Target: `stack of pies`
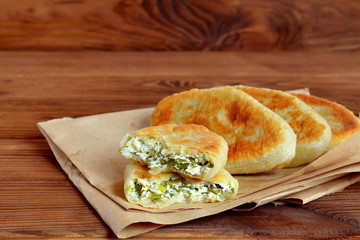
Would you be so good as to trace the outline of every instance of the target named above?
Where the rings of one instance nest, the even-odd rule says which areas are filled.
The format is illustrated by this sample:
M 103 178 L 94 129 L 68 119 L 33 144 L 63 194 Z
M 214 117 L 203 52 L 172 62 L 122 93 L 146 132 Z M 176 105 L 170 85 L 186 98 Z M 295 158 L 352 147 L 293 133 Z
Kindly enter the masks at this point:
M 140 130 L 123 138 L 121 151 L 122 155 L 134 161 L 126 169 L 125 193 L 130 202 L 149 207 L 162 207 L 175 203 L 208 202 L 224 200 L 235 196 L 238 182 L 232 178 L 231 174 L 251 174 L 265 172 L 286 167 L 297 167 L 311 162 L 356 132 L 360 130 L 360 120 L 350 111 L 338 104 L 322 98 L 300 94 L 291 94 L 276 90 L 238 85 L 218 87 L 207 89 L 194 89 L 169 96 L 160 101 L 154 110 L 150 120 L 153 127 Z
M 276 90 L 243 86 L 226 86 L 207 89 L 194 89 L 169 96 L 160 101 L 153 113 L 151 119 L 152 125 L 159 125 L 169 123 L 191 123 L 205 126 L 210 130 L 224 137 L 229 146 L 228 159 L 225 168 L 232 174 L 248 174 L 264 172 L 285 167 L 297 167 L 313 161 L 321 155 L 360 129 L 360 120 L 350 111 L 338 104 L 318 97 L 299 94 L 290 94 Z
M 126 135 L 121 142 L 121 153 L 127 158 L 133 161 L 125 168 L 125 195 L 129 202 L 147 207 L 156 208 L 162 208 L 177 203 L 189 203 L 222 201 L 233 197 L 237 194 L 238 186 L 238 181 L 231 176 L 224 168 L 227 160 L 228 148 L 226 141 L 219 135 L 210 131 L 204 126 L 192 124 L 184 124 L 180 125 L 172 124 L 166 124 L 162 125 L 141 129 L 131 134 Z

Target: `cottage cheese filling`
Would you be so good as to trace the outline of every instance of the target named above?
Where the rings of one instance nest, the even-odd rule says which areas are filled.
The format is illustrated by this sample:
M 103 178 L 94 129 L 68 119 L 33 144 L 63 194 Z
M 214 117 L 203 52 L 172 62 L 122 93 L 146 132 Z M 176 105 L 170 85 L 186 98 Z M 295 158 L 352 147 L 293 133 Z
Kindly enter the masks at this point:
M 125 157 L 133 159 L 139 162 L 147 165 L 151 169 L 153 174 L 157 173 L 171 170 L 181 172 L 179 173 L 189 174 L 193 176 L 200 176 L 205 173 L 207 173 L 215 166 L 207 160 L 203 154 L 193 155 L 179 155 L 170 153 L 162 143 L 153 139 L 146 139 L 146 143 L 144 140 L 137 137 L 132 137 L 120 151 Z
M 206 202 L 211 202 L 222 201 L 232 196 L 234 192 L 234 186 L 222 184 L 205 182 L 195 183 L 189 182 L 180 177 L 172 177 L 171 180 L 159 182 L 151 180 L 141 179 L 135 179 L 129 182 L 128 194 L 132 201 L 138 203 L 145 203 L 149 204 L 159 202 L 183 203 Z

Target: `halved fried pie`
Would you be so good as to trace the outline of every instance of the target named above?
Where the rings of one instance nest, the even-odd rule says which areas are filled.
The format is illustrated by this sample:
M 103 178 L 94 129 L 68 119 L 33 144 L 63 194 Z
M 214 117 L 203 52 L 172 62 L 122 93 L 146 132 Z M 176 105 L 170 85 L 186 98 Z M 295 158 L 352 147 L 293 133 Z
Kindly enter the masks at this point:
M 238 181 L 234 178 L 226 170 L 221 169 L 219 173 L 210 179 L 206 180 L 200 180 L 182 177 L 182 176 L 176 173 L 168 173 L 150 174 L 145 166 L 138 165 L 132 162 L 133 163 L 128 164 L 125 170 L 125 180 L 124 189 L 126 198 L 129 202 L 151 208 L 162 208 L 179 203 L 200 203 L 217 202 L 232 198 L 237 194 L 238 188 Z
M 184 124 L 180 125 L 172 124 L 166 124 L 162 125 L 156 126 L 141 129 L 125 136 L 121 142 L 121 147 L 120 151 L 126 158 L 131 159 L 140 164 L 147 165 L 150 169 L 150 173 L 155 174 L 162 172 L 176 172 L 184 176 L 199 179 L 207 179 L 212 177 L 218 173 L 225 165 L 227 160 L 228 148 L 227 144 L 223 137 L 210 131 L 204 126 L 192 124 Z

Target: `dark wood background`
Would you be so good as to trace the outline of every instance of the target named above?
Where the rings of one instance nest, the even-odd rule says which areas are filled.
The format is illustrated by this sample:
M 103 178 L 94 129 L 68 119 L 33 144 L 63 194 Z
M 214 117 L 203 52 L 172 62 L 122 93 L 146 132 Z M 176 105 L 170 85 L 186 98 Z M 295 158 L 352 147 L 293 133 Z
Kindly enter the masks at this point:
M 360 47 L 360 1 L 355 0 L 242 0 L 137 0 L 33 0 L 2 0 L 0 4 L 0 50 L 80 50 L 89 49 L 115 51 L 209 51 L 213 50 L 228 51 L 358 51 Z
M 360 0 L 354 0 L 119 0 L 0 0 L 0 238 L 20 238 L 24 239 L 43 238 L 114 238 L 115 236 L 70 181 L 57 163 L 45 140 L 36 127 L 37 122 L 66 116 L 75 117 L 154 106 L 161 99 L 169 94 L 194 88 L 203 88 L 224 85 L 241 84 L 285 90 L 309 87 L 312 94 L 341 103 L 356 113 L 360 113 Z M 302 206 L 294 205 L 278 206 L 266 205 L 249 212 L 226 212 L 181 224 L 165 227 L 140 235 L 136 239 L 182 238 L 187 239 L 222 239 L 313 238 L 322 239 L 360 237 L 360 182 L 338 193 L 327 196 Z
M 111 231 L 60 168 L 48 145 L 36 126 L 37 122 L 66 116 L 75 117 L 154 106 L 159 101 L 170 94 L 190 89 L 195 87 L 204 88 L 222 85 L 241 84 L 285 90 L 309 87 L 312 94 L 341 103 L 356 113 L 360 112 L 359 94 L 360 90 L 360 56 L 349 53 L 278 53 L 190 52 L 153 53 L 93 52 L 18 52 L 0 52 L 0 238 L 11 238 L 92 237 L 96 238 L 115 237 Z M 200 219 L 172 226 L 167 226 L 137 237 L 136 239 L 219 239 L 308 238 L 347 238 L 360 235 L 360 182 L 338 193 L 327 196 L 302 206 L 294 205 L 278 206 L 266 205 L 249 212 L 237 212 L 229 211 Z

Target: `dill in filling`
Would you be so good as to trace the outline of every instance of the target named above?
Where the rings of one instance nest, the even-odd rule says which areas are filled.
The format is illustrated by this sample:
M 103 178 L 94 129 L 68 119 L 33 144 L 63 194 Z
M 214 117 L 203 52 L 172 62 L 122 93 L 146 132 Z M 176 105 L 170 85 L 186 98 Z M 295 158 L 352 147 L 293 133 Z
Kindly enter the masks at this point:
M 131 158 L 140 162 L 148 165 L 150 169 L 157 168 L 164 170 L 168 167 L 179 172 L 196 176 L 209 172 L 214 166 L 211 162 L 207 161 L 203 154 L 195 155 L 183 155 L 169 154 L 165 147 L 162 144 L 162 143 L 153 139 L 147 139 L 148 144 L 143 140 L 136 137 L 132 137 L 120 151 L 124 156 Z
M 178 202 L 208 202 L 221 201 L 226 199 L 234 193 L 234 188 L 229 185 L 224 185 L 216 183 L 190 183 L 182 178 L 173 177 L 170 180 L 159 183 L 154 181 L 150 181 L 139 179 L 134 180 L 132 189 L 130 187 L 131 194 L 134 198 L 139 199 L 149 199 L 153 202 L 159 201 L 164 202 L 167 200 L 174 198 Z

